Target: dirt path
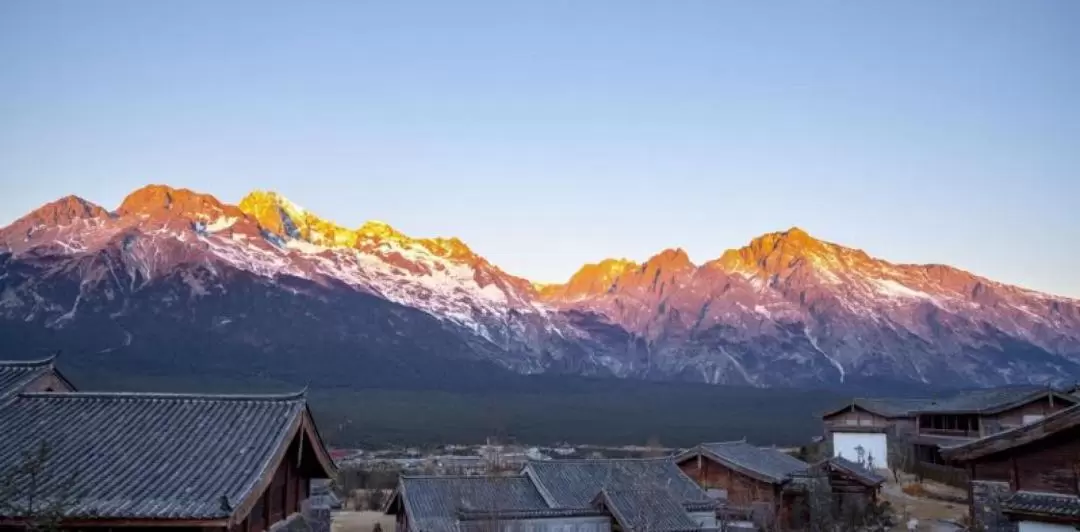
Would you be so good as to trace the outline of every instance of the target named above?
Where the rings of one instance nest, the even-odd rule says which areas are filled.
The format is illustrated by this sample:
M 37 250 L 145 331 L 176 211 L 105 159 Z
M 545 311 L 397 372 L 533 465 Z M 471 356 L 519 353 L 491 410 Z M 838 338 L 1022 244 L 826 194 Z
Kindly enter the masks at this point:
M 375 523 L 379 523 L 383 532 L 394 532 L 395 527 L 394 516 L 385 515 L 381 512 L 369 511 L 338 511 L 333 514 L 331 531 L 334 532 L 370 532 L 373 530 Z
M 890 481 L 882 487 L 882 496 L 894 507 L 899 523 L 895 530 L 908 530 L 908 521 L 913 518 L 918 520 L 917 531 L 932 531 L 936 532 L 955 529 L 944 522 L 959 522 L 967 513 L 968 509 L 966 505 L 946 502 L 928 498 L 911 496 L 903 492 L 901 485 Z

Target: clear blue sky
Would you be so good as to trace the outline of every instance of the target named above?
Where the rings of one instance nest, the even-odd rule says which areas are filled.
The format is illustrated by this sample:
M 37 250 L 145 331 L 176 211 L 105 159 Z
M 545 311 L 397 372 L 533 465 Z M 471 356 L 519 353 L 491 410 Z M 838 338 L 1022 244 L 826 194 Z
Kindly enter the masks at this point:
M 778 2 L 694 1 L 288 2 L 4 0 L 0 13 L 0 225 L 49 200 L 72 192 L 114 209 L 127 192 L 150 181 L 190 187 L 234 203 L 254 188 L 275 189 L 320 215 L 350 227 L 379 218 L 414 236 L 457 236 L 508 271 L 539 280 L 563 280 L 582 263 L 615 255 L 643 259 L 664 248 L 682 246 L 699 263 L 764 232 L 799 226 L 814 234 L 897 262 L 946 262 L 1003 281 L 1080 298 L 1080 1 L 806 1 Z

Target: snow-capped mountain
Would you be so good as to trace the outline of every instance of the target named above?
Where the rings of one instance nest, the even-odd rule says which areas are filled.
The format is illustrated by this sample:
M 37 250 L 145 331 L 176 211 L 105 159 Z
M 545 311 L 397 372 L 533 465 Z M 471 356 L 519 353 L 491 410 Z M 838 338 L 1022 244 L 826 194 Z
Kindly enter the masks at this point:
M 72 196 L 41 207 L 0 230 L 0 341 L 23 350 L 61 346 L 118 364 L 160 364 L 166 350 L 168 364 L 226 366 L 301 375 L 309 365 L 325 364 L 393 377 L 399 372 L 440 371 L 448 378 L 478 364 L 527 373 L 549 372 L 760 385 L 849 383 L 870 380 L 938 384 L 986 384 L 1072 380 L 1080 375 L 1080 302 L 996 283 L 947 266 L 897 265 L 871 258 L 863 252 L 814 239 L 798 228 L 757 237 L 747 246 L 697 266 L 680 250 L 666 250 L 640 264 L 620 258 L 585 266 L 564 285 L 536 285 L 502 271 L 455 238 L 411 238 L 378 221 L 351 230 L 331 223 L 271 192 L 253 192 L 235 206 L 189 190 L 150 185 L 130 194 L 114 212 Z

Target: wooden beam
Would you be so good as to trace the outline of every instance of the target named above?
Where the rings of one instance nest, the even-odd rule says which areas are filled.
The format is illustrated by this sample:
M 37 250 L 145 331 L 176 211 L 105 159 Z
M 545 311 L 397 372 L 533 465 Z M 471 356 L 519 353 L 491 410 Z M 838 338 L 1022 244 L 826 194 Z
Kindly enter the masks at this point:
M 945 454 L 948 458 L 958 460 L 969 460 L 989 455 L 1033 442 L 1061 431 L 1070 429 L 1080 426 L 1080 406 L 1074 406 L 1068 409 L 1057 412 L 1039 421 L 1003 432 L 991 435 L 967 444 L 945 450 Z
M 1020 483 L 1020 478 L 1017 465 L 1017 461 L 1015 455 L 1014 455 L 1009 458 L 1010 464 L 1010 482 L 1012 491 L 1017 491 L 1021 490 Z

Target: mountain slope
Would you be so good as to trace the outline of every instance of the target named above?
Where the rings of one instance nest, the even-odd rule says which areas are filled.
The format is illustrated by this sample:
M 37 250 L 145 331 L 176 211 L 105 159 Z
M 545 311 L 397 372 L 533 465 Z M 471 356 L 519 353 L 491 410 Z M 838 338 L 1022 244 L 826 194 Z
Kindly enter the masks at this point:
M 72 196 L 39 208 L 0 231 L 0 339 L 14 351 L 63 347 L 79 353 L 84 363 L 159 371 L 206 366 L 221 371 L 251 371 L 330 386 L 351 386 L 359 380 L 413 377 L 422 380 L 490 378 L 508 369 L 520 373 L 561 373 L 756 385 L 837 385 L 882 382 L 942 385 L 1064 381 L 1080 376 L 1080 303 L 997 283 L 947 266 L 898 265 L 871 258 L 863 252 L 815 239 L 799 228 L 760 236 L 744 247 L 697 266 L 679 249 L 666 250 L 641 263 L 616 258 L 585 266 L 565 284 L 539 286 L 500 270 L 456 238 L 413 239 L 378 221 L 350 229 L 331 223 L 271 192 L 253 192 L 235 206 L 189 190 L 150 185 L 131 193 L 114 212 Z M 317 371 L 315 367 L 347 368 L 347 372 Z

